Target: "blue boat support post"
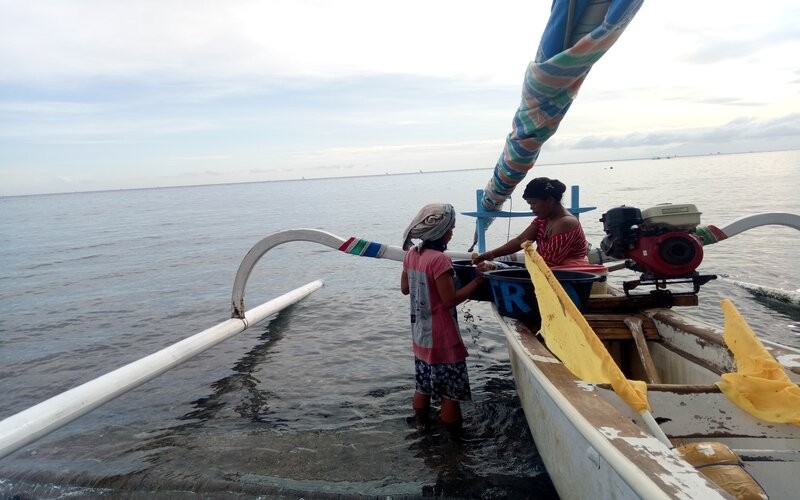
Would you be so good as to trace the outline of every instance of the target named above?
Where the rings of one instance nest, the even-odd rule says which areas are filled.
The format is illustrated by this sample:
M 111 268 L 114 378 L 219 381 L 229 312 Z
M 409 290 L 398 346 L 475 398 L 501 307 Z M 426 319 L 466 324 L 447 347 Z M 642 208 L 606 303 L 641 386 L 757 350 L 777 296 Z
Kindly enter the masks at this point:
M 486 251 L 485 233 L 494 218 L 499 217 L 509 218 L 514 217 L 530 217 L 532 212 L 489 211 L 485 209 L 482 202 L 485 192 L 481 189 L 476 190 L 476 200 L 477 212 L 461 212 L 464 215 L 477 218 L 476 225 L 477 245 L 479 254 Z M 571 195 L 570 206 L 566 209 L 575 217 L 579 218 L 581 213 L 587 212 L 596 209 L 596 207 L 580 207 L 579 194 L 579 186 L 573 185 L 571 188 Z

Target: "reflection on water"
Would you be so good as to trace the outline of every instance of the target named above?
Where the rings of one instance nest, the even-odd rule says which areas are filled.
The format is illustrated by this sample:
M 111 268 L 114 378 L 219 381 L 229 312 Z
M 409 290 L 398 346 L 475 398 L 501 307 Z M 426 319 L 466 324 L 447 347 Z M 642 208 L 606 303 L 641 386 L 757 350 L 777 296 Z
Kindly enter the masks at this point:
M 235 412 L 243 418 L 255 422 L 269 423 L 276 428 L 280 428 L 286 424 L 275 419 L 269 419 L 271 401 L 278 397 L 267 385 L 262 385 L 254 375 L 257 366 L 263 363 L 272 351 L 273 346 L 281 340 L 293 305 L 277 315 L 263 330 L 256 345 L 234 364 L 232 374 L 217 381 L 212 384 L 213 394 L 192 402 L 196 409 L 180 418 L 191 422 L 177 430 L 190 430 L 200 427 L 206 422 L 213 421 L 218 412 L 228 404 L 226 395 L 236 394 L 240 401 L 234 408 Z
M 41 497 L 135 495 L 179 499 L 183 490 L 215 498 L 260 495 L 281 498 L 316 498 L 362 496 L 481 498 L 558 498 L 534 446 L 516 395 L 504 349 L 496 332 L 483 331 L 479 312 L 483 305 L 468 303 L 464 310 L 463 331 L 473 353 L 470 368 L 474 401 L 464 406 L 465 419 L 463 431 L 454 433 L 435 421 L 424 426 L 415 423 L 410 406 L 413 384 L 410 373 L 400 375 L 409 382 L 400 384 L 392 380 L 384 387 L 353 380 L 347 397 L 331 396 L 320 404 L 285 389 L 313 368 L 304 361 L 286 363 L 285 352 L 302 343 L 287 335 L 303 306 L 289 307 L 260 328 L 252 348 L 242 354 L 227 375 L 209 384 L 209 394 L 191 401 L 191 409 L 175 419 L 175 425 L 134 435 L 126 428 L 107 428 L 100 434 L 85 434 L 64 439 L 49 451 L 44 463 L 18 462 L 19 468 L 0 468 L 9 481 L 0 484 L 0 494 Z M 80 464 L 81 455 L 105 457 L 95 464 Z

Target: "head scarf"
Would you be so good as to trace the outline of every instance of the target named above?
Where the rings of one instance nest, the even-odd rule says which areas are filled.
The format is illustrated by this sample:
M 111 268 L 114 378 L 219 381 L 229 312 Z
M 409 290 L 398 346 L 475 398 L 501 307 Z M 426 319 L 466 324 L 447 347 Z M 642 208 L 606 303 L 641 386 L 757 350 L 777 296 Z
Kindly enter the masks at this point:
M 552 197 L 560 201 L 566 189 L 566 185 L 556 179 L 552 179 L 545 177 L 539 177 L 533 179 L 527 184 L 523 194 L 523 199 L 537 199 L 544 200 L 550 197 Z
M 423 241 L 433 241 L 439 239 L 444 236 L 446 232 L 454 226 L 455 222 L 455 212 L 453 206 L 449 204 L 429 204 L 422 208 L 404 232 L 403 250 L 408 250 L 412 245 L 411 239 L 419 239 Z

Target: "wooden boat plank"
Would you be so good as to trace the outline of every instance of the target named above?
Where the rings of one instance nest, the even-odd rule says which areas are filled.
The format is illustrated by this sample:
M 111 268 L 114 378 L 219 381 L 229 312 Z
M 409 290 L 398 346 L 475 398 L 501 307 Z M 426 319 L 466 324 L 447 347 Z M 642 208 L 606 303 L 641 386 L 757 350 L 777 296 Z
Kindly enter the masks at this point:
M 649 295 L 635 295 L 631 296 L 619 295 L 597 295 L 591 297 L 585 307 L 585 312 L 590 313 L 635 312 L 656 307 L 662 307 L 668 304 L 664 304 L 658 299 Z M 699 302 L 697 295 L 675 295 L 670 298 L 669 306 L 674 307 L 686 307 L 697 306 Z
M 624 322 L 627 318 L 633 318 L 641 320 L 644 336 L 648 340 L 658 340 L 660 339 L 656 325 L 648 316 L 640 314 L 584 314 L 584 317 L 600 339 L 604 341 L 633 339 L 631 332 Z
M 651 356 L 644 336 L 642 319 L 629 317 L 624 319 L 625 325 L 629 328 L 632 335 L 645 373 L 647 378 L 647 383 L 661 383 L 660 378 L 657 372 Z

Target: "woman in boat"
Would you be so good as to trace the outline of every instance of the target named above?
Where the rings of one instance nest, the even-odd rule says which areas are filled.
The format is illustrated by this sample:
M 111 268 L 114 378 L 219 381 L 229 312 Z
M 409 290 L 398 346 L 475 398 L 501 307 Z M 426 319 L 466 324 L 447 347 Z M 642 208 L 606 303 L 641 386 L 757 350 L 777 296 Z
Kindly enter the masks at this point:
M 536 216 L 532 223 L 519 235 L 497 248 L 475 256 L 472 261 L 476 264 L 520 251 L 522 242 L 529 241 L 536 242 L 538 252 L 549 266 L 579 266 L 588 264 L 587 251 L 587 242 L 581 225 L 577 218 L 570 214 L 561 203 L 562 196 L 566 189 L 565 185 L 558 180 L 545 177 L 538 177 L 529 182 L 522 196 Z
M 432 398 L 441 400 L 440 420 L 447 425 L 460 426 L 462 419 L 460 402 L 472 400 L 466 364 L 468 353 L 461 336 L 455 307 L 469 298 L 485 279 L 480 276 L 456 291 L 454 269 L 450 257 L 444 253 L 452 236 L 455 223 L 455 210 L 451 204 L 431 204 L 423 207 L 405 231 L 403 249 L 407 251 L 404 259 L 401 277 L 401 290 L 404 295 L 410 295 L 410 311 L 412 335 L 412 347 L 415 358 L 415 392 L 412 405 L 418 420 L 427 421 Z M 419 244 L 412 246 L 412 239 L 421 240 Z

